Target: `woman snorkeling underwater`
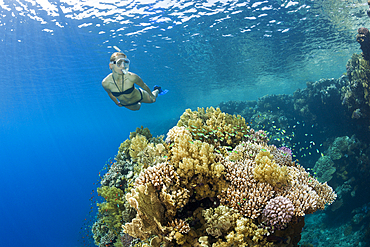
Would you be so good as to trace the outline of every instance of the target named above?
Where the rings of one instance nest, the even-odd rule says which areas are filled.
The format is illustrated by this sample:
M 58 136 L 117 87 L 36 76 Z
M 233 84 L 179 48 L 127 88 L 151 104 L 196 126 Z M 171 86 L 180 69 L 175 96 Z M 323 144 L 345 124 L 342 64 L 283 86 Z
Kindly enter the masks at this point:
M 113 72 L 103 79 L 102 84 L 103 87 L 106 91 L 111 99 L 115 102 L 117 106 L 121 107 L 125 107 L 131 110 L 136 111 L 140 109 L 142 103 L 154 103 L 157 97 L 168 92 L 168 90 L 162 90 L 160 86 L 155 85 L 152 92 L 139 76 L 134 73 L 128 71 L 129 67 L 130 61 L 127 57 L 118 47 L 114 46 L 117 52 L 113 53 L 110 59 L 109 67 Z M 138 85 L 141 88 L 135 88 L 134 84 Z

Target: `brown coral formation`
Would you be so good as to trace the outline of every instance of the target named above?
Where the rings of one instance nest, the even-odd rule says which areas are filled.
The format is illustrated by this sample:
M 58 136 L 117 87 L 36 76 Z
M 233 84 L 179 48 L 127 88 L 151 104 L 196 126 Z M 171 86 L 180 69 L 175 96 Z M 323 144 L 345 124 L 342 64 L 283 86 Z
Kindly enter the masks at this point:
M 295 246 L 303 226 L 300 219 L 304 215 L 323 208 L 334 201 L 336 195 L 328 185 L 319 183 L 316 179 L 309 176 L 304 169 L 285 157 L 273 146 L 268 145 L 266 136 L 263 131 L 254 131 L 247 126 L 243 118 L 222 113 L 219 109 L 210 108 L 196 111 L 187 110 L 180 119 L 179 124 L 169 131 L 165 143 L 150 143 L 146 137 L 135 135 L 130 142 L 131 147 L 127 153 L 133 163 L 143 163 L 140 170 L 136 169 L 132 178 L 126 178 L 129 184 L 125 198 L 131 209 L 136 211 L 136 216 L 123 223 L 124 233 L 140 240 L 148 246 L 221 246 Z M 281 216 L 278 221 L 270 220 L 270 225 L 263 224 L 262 213 L 265 208 L 273 208 Z M 293 205 L 287 210 L 279 208 L 280 203 L 268 206 L 274 198 L 283 198 Z M 287 227 L 284 232 L 274 231 L 274 221 Z M 279 244 L 273 243 L 274 238 L 287 239 L 287 242 Z M 147 157 L 145 163 L 141 157 L 143 151 Z M 273 217 L 273 212 L 264 217 Z M 285 213 L 293 211 L 292 216 Z M 149 146 L 153 152 L 147 151 Z M 285 215 L 290 219 L 284 219 Z
M 356 41 L 361 45 L 362 54 L 365 60 L 369 60 L 370 58 L 370 34 L 368 29 L 363 27 L 362 27 L 358 29 L 358 33 L 356 37 Z
M 345 86 L 343 86 L 341 91 L 342 104 L 347 106 L 351 113 L 351 117 L 359 123 L 363 123 L 367 125 L 370 131 L 370 61 L 370 34 L 368 29 L 363 27 L 358 29 L 358 34 L 356 39 L 361 45 L 362 54 L 353 54 L 351 58 L 347 63 L 346 67 L 347 71 L 348 81 Z

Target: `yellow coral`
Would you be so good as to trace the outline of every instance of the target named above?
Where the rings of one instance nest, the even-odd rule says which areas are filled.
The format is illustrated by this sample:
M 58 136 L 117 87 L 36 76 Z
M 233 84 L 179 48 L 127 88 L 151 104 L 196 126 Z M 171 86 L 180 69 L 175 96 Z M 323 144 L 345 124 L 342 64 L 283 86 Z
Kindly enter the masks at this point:
M 173 147 L 171 149 L 171 155 L 170 159 L 180 177 L 184 178 L 185 180 L 184 184 L 187 184 L 188 180 L 197 174 L 209 175 L 209 165 L 214 162 L 215 154 L 214 156 L 213 150 L 214 150 L 212 145 L 199 141 L 193 141 L 189 133 L 184 134 L 175 138 Z
M 206 221 L 206 232 L 211 235 L 217 238 L 228 232 L 229 229 L 234 227 L 237 219 L 241 216 L 237 212 L 237 211 L 222 205 L 221 205 L 216 208 L 215 209 L 211 208 L 202 211 L 202 214 Z
M 142 125 L 139 129 L 138 126 L 135 131 L 136 132 L 130 132 L 130 134 L 129 138 L 132 140 L 136 135 L 140 135 L 145 136 L 148 140 L 152 138 L 152 134 L 151 134 L 149 129 L 147 128 L 143 128 L 143 127 Z
M 174 167 L 181 180 L 181 184 L 194 193 L 195 193 L 195 198 L 198 200 L 208 197 L 215 197 L 220 190 L 226 187 L 226 182 L 223 177 L 225 168 L 220 162 L 215 162 L 214 146 L 206 142 L 202 142 L 198 140 L 194 141 L 193 140 L 189 131 L 188 131 L 183 127 L 176 126 L 170 130 L 167 138 L 171 142 L 170 149 L 170 156 L 169 158 L 170 162 Z
M 229 232 L 225 238 L 226 242 L 219 239 L 217 242 L 212 245 L 212 247 L 223 247 L 242 246 L 246 247 L 249 246 L 266 247 L 273 246 L 274 244 L 266 241 L 268 240 L 264 237 L 269 234 L 266 229 L 262 228 L 258 228 L 257 224 L 254 224 L 252 219 L 247 218 L 241 217 L 236 220 L 236 226 L 234 231 Z
M 188 108 L 180 118 L 180 120 L 177 125 L 178 127 L 184 126 L 189 130 L 194 140 L 200 140 L 211 144 L 217 147 L 222 146 L 229 146 L 233 147 L 239 143 L 242 139 L 247 139 L 250 127 L 246 125 L 244 118 L 239 115 L 235 116 L 223 112 L 218 108 L 209 107 L 205 110 L 202 108 L 198 108 L 198 111 L 192 111 Z
M 133 207 L 137 210 L 137 215 L 135 219 L 133 219 L 131 223 L 127 223 L 123 226 L 124 232 L 130 235 L 130 236 L 144 240 L 148 238 L 154 234 L 160 235 L 163 230 L 162 224 L 164 219 L 164 207 L 159 199 L 155 189 L 152 184 L 148 184 L 144 185 L 139 185 L 136 189 L 132 189 L 131 193 L 126 194 L 126 198 L 129 203 Z
M 120 228 L 122 223 L 122 213 L 125 208 L 125 202 L 124 195 L 123 191 L 115 187 L 102 186 L 97 189 L 98 195 L 102 196 L 107 201 L 102 203 L 98 203 L 97 205 L 99 208 L 99 213 L 103 216 L 102 221 L 107 224 L 109 228 L 115 231 L 116 235 L 120 232 Z
M 268 183 L 275 187 L 280 187 L 288 185 L 290 180 L 289 178 L 287 166 L 280 166 L 273 160 L 273 157 L 267 149 L 261 149 L 261 150 L 255 159 L 256 165 L 253 170 L 254 178 L 259 181 Z
M 132 160 L 136 162 L 138 160 L 139 154 L 143 152 L 147 146 L 148 145 L 148 141 L 145 136 L 137 134 L 131 141 L 130 149 L 129 153 L 132 159 Z

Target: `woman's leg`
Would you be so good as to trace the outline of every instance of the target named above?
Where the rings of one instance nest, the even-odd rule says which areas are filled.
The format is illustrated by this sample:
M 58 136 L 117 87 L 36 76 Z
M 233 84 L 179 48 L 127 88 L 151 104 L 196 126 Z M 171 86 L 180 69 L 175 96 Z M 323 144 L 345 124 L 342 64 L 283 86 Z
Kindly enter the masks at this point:
M 139 101 L 137 104 L 128 106 L 123 106 L 126 107 L 128 109 L 133 110 L 131 111 L 136 111 L 140 109 L 141 105 L 141 104 Z
M 141 102 L 146 103 L 153 103 L 155 102 L 157 97 L 159 93 L 159 90 L 157 89 L 152 92 L 152 93 L 155 97 L 153 100 L 148 93 L 148 92 L 145 91 L 141 89 L 138 90 L 142 90 L 141 91 L 143 98 L 141 101 Z

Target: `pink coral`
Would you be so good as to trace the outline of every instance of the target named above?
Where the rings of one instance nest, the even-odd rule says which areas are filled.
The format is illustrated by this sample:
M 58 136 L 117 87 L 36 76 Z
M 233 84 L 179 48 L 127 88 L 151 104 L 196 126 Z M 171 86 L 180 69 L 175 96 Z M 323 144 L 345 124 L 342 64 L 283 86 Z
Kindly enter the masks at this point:
M 284 153 L 285 153 L 291 156 L 292 154 L 292 150 L 289 148 L 282 146 L 284 147 L 277 148 L 280 150 Z
M 278 230 L 284 229 L 291 220 L 293 215 L 294 215 L 294 207 L 292 203 L 289 199 L 282 196 L 278 196 L 270 200 L 267 205 L 264 209 L 262 213 L 262 218 L 266 225 L 273 227 Z

